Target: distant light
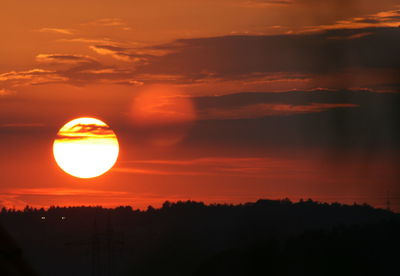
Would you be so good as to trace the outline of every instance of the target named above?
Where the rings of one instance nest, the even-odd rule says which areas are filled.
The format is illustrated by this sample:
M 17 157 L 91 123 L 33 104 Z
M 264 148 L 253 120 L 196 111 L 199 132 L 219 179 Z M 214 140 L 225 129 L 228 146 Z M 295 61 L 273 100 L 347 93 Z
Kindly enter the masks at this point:
M 47 218 L 43 216 L 43 217 L 40 218 L 43 220 L 45 220 Z
M 61 219 L 64 220 L 67 218 L 64 216 L 62 216 Z

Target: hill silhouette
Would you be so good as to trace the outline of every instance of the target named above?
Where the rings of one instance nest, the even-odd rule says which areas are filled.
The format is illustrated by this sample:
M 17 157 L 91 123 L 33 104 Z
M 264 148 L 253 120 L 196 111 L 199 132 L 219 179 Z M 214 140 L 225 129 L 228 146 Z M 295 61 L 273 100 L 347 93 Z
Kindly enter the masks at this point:
M 256 202 L 237 205 L 215 204 L 209 205 L 199 202 L 165 202 L 159 210 L 151 207 L 144 211 L 136 210 L 129 206 L 123 206 L 112 209 L 97 207 L 51 207 L 47 210 L 28 207 L 21 211 L 2 208 L 0 215 L 1 223 L 20 245 L 25 256 L 40 275 L 220 275 L 388 275 L 395 268 L 400 246 L 400 215 L 387 210 L 373 208 L 367 205 L 349 205 L 320 203 L 309 200 L 294 203 L 286 200 L 260 200 Z

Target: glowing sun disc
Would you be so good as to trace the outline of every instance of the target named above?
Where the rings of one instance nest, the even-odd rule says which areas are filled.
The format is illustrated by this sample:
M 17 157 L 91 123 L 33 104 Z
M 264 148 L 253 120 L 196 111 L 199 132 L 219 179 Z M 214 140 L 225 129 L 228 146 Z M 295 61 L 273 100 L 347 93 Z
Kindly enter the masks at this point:
M 112 168 L 117 160 L 119 152 L 119 146 L 117 138 L 115 134 L 107 124 L 98 119 L 86 117 L 82 117 L 73 120 L 64 125 L 59 131 L 53 145 L 53 152 L 56 162 L 61 169 L 71 175 L 80 178 L 91 178 L 99 176 L 103 174 Z

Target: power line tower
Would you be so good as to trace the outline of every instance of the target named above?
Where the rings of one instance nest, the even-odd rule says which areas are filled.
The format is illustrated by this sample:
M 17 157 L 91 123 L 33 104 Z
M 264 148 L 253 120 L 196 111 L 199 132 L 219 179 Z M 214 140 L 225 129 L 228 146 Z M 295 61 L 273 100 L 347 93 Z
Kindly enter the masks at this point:
M 110 217 L 109 215 L 107 219 L 106 236 L 106 248 L 107 268 L 108 276 L 113 276 L 115 273 L 115 266 L 114 237 L 114 230 L 111 223 Z
M 103 231 L 99 231 L 99 226 L 98 221 L 94 218 L 91 239 L 87 241 L 77 242 L 68 242 L 64 244 L 67 246 L 83 246 L 90 249 L 90 257 L 91 276 L 115 276 L 117 272 L 117 267 L 116 263 L 117 259 L 117 250 L 122 248 L 121 247 L 124 243 L 122 238 L 122 234 L 115 232 L 109 215 L 107 219 L 106 227 Z
M 90 275 L 93 276 L 101 276 L 102 274 L 101 250 L 102 249 L 101 245 L 100 232 L 99 234 L 96 218 L 95 218 L 93 222 L 93 225 L 91 239 L 87 241 L 75 242 L 67 242 L 66 241 L 65 246 L 82 246 L 90 249 L 90 267 L 91 271 Z
M 91 247 L 91 275 L 94 276 L 101 276 L 101 247 L 99 233 L 97 228 L 97 224 L 96 219 L 94 220 Z
M 117 263 L 116 265 L 117 258 L 117 249 L 121 249 L 121 247 L 124 243 L 123 238 L 116 232 L 115 231 L 111 221 L 110 214 L 107 219 L 107 223 L 105 235 L 106 248 L 105 249 L 106 257 L 106 261 L 107 261 L 106 265 L 107 276 L 115 276 L 116 274 Z M 123 233 L 118 233 L 121 234 Z

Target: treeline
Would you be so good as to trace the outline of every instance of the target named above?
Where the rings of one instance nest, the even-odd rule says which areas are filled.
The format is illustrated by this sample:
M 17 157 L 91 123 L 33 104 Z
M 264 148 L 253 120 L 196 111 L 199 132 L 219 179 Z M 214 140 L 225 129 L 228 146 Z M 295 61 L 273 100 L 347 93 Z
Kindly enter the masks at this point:
M 374 208 L 365 204 L 348 205 L 337 203 L 322 203 L 311 200 L 292 202 L 288 199 L 278 200 L 263 200 L 242 204 L 208 204 L 192 201 L 165 202 L 160 208 L 149 207 L 145 210 L 134 209 L 130 206 L 122 206 L 115 208 L 103 208 L 99 206 L 57 207 L 36 209 L 28 206 L 23 210 L 3 209 L 0 213 L 0 222 L 14 237 L 20 245 L 28 259 L 41 275 L 91 275 L 94 269 L 108 271 L 112 268 L 115 275 L 292 275 L 369 275 L 367 271 L 380 272 L 373 275 L 382 275 L 382 269 L 392 263 L 388 252 L 398 243 L 400 230 L 400 215 L 387 210 Z M 360 269 L 361 264 L 368 269 Z M 113 275 L 107 272 L 101 275 Z
M 301 199 L 297 202 L 292 202 L 290 199 L 286 198 L 285 199 L 277 200 L 261 199 L 256 202 L 250 202 L 242 204 L 206 204 L 202 202 L 188 200 L 186 201 L 179 201 L 175 202 L 165 201 L 160 208 L 154 208 L 153 206 L 149 205 L 146 210 L 135 209 L 129 205 L 112 208 L 105 208 L 100 205 L 96 206 L 51 206 L 48 208 L 38 208 L 27 205 L 24 209 L 8 208 L 5 206 L 1 207 L 0 214 L 11 214 L 34 213 L 40 214 L 53 213 L 58 213 L 64 211 L 69 212 L 73 212 L 78 210 L 83 211 L 96 213 L 97 212 L 130 213 L 138 214 L 139 213 L 148 213 L 161 212 L 170 209 L 174 209 L 187 208 L 191 209 L 202 208 L 208 208 L 212 209 L 219 208 L 225 208 L 238 209 L 252 207 L 279 208 L 291 206 L 295 208 L 299 207 L 326 208 L 346 208 L 381 211 L 385 212 L 389 210 L 377 209 L 366 203 L 360 204 L 355 203 L 352 205 L 344 204 L 337 202 L 330 203 L 315 201 L 311 199 L 305 200 Z

